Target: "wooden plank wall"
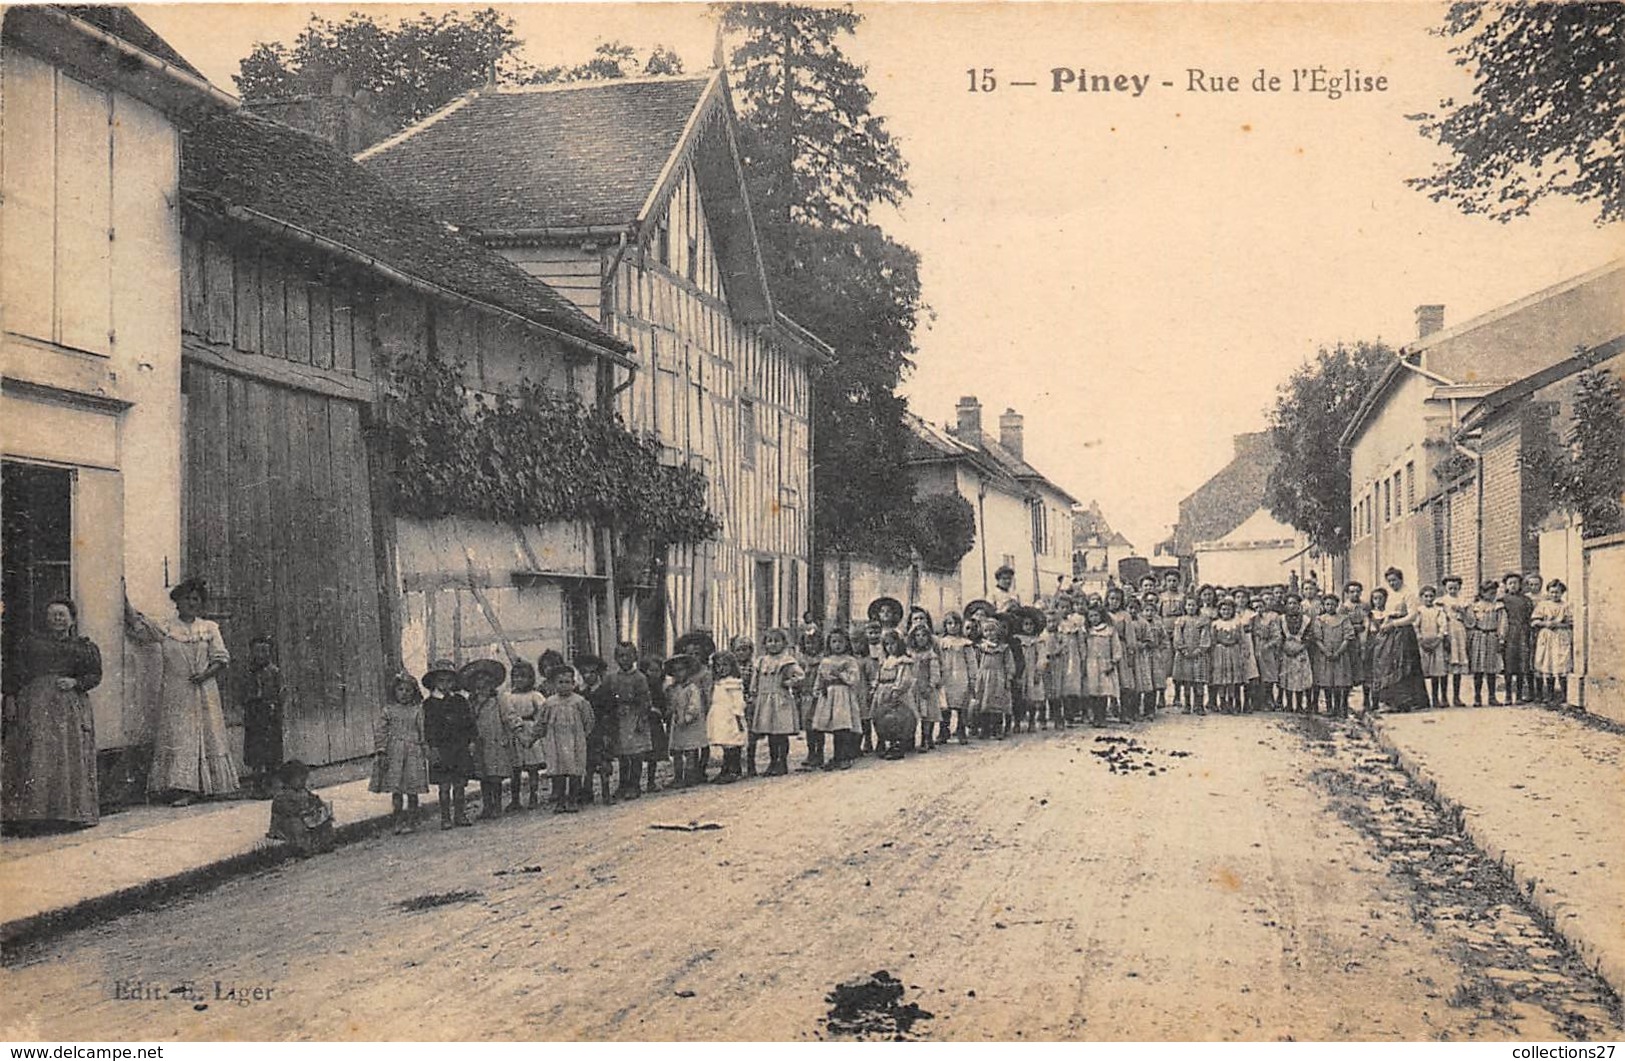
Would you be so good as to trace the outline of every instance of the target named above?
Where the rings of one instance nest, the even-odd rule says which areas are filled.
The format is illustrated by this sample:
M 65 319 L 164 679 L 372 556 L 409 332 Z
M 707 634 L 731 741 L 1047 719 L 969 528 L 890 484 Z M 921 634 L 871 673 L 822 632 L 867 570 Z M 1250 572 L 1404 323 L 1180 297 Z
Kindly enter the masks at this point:
M 187 220 L 182 247 L 183 336 L 228 353 L 262 356 L 341 377 L 371 379 L 378 341 L 376 298 L 372 291 L 345 272 L 325 271 L 249 242 L 226 242 L 207 233 L 199 223 Z
M 388 645 L 390 594 L 378 568 L 389 553 L 376 538 L 370 457 L 362 425 L 381 332 L 374 295 L 357 283 L 255 245 L 213 239 L 197 225 L 187 224 L 183 246 L 183 345 L 186 355 L 186 561 L 188 571 L 208 578 L 229 648 L 241 669 L 257 634 L 273 637 L 289 692 L 285 755 L 321 765 L 371 753 L 373 719 L 383 696 L 384 670 L 396 651 Z
M 273 637 L 291 696 L 287 714 L 286 754 L 317 765 L 368 754 L 372 747 L 371 725 L 383 692 L 384 659 L 372 519 L 360 408 L 356 403 L 278 385 L 195 363 L 186 366 L 189 570 L 208 579 L 230 650 L 240 665 L 247 661 L 251 639 L 262 633 Z

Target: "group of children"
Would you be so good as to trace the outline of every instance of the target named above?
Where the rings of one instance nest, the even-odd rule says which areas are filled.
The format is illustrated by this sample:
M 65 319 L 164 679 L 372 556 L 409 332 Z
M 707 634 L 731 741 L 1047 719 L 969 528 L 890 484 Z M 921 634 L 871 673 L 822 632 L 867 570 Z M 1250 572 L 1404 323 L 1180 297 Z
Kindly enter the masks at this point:
M 1010 594 L 1002 571 L 1000 604 L 979 600 L 940 619 L 885 596 L 871 603 L 866 624 L 824 631 L 809 621 L 793 644 L 786 629 L 767 630 L 758 646 L 741 636 L 721 651 L 703 631 L 680 638 L 669 660 L 645 659 L 630 642 L 617 646 L 611 667 L 597 656 L 544 653 L 534 667 L 527 661 L 435 662 L 421 680 L 399 673 L 379 718 L 371 791 L 391 794 L 396 833 L 417 830 L 420 796 L 436 786 L 442 829 L 473 825 L 466 803 L 467 785 L 479 782 L 482 821 L 541 803 L 541 777 L 550 779 L 552 811 L 571 814 L 600 796 L 605 804 L 655 791 L 657 763 L 672 761 L 671 789 L 757 776 L 760 744 L 767 743 L 766 777 L 787 775 L 792 737 L 806 739 L 805 769 L 845 770 L 865 754 L 891 759 L 973 739 L 1002 740 L 1014 732 L 1150 718 L 1165 705 L 1196 714 L 1279 710 L 1347 717 L 1351 688 L 1364 685 L 1367 710 L 1372 709 L 1373 647 L 1397 628 L 1413 628 L 1431 706 L 1461 705 L 1461 679 L 1472 674 L 1476 702 L 1497 703 L 1495 675 L 1505 674 L 1509 698 L 1563 698 L 1572 661 L 1572 615 L 1558 581 L 1536 600 L 1523 592 L 1523 575 L 1484 584 L 1475 601 L 1464 601 L 1453 576 L 1410 597 L 1378 588 L 1367 602 L 1359 582 L 1348 583 L 1342 596 L 1206 586 L 1182 593 L 1177 575 L 1098 593 L 1060 591 L 1037 607 L 1024 606 Z M 330 819 L 300 778 L 289 777 L 273 806 L 274 831 L 295 842 L 300 816 L 330 831 Z

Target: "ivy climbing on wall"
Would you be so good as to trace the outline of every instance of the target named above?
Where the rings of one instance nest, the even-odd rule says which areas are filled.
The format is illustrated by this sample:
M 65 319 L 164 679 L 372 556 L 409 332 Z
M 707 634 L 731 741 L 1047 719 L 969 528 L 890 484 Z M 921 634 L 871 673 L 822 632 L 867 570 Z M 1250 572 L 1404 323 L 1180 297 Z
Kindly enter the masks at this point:
M 395 511 L 399 514 L 426 519 L 460 515 L 507 523 L 540 524 L 563 520 L 585 520 L 668 543 L 691 543 L 713 538 L 721 526 L 707 505 L 707 478 L 695 469 L 661 463 L 661 445 L 651 436 L 634 432 L 613 412 L 593 410 L 531 382 L 495 398 L 464 387 L 462 367 L 431 356 L 392 364 L 393 387 L 388 418 Z

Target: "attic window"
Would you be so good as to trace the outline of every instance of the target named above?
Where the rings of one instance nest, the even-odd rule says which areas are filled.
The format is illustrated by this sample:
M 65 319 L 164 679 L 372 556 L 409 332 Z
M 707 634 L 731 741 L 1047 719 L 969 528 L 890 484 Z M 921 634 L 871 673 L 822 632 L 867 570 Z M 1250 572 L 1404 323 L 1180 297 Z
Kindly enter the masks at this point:
M 656 234 L 656 254 L 658 262 L 662 265 L 669 267 L 671 263 L 670 256 L 670 232 L 668 220 L 662 218 L 657 227 Z
M 698 276 L 698 263 L 699 259 L 697 238 L 689 237 L 687 247 L 687 262 L 686 277 L 691 282 L 697 282 Z

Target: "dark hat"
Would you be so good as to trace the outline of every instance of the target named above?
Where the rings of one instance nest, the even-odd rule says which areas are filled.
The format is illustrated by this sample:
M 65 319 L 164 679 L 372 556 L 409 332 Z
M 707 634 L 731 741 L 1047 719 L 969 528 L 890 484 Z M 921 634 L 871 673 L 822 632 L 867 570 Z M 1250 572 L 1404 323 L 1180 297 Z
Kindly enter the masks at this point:
M 993 605 L 988 601 L 984 599 L 975 599 L 967 604 L 963 610 L 963 614 L 966 619 L 969 619 L 974 611 L 979 610 L 984 612 L 989 616 L 993 616 L 997 614 Z
M 507 668 L 503 663 L 492 659 L 478 659 L 463 665 L 458 675 L 460 683 L 467 689 L 472 689 L 476 681 L 482 678 L 492 687 L 499 687 L 507 679 Z
M 694 655 L 686 653 L 678 653 L 667 659 L 662 666 L 662 672 L 668 677 L 677 678 L 680 672 L 686 672 L 700 667 L 700 661 Z
M 1017 606 L 1010 609 L 1005 618 L 1008 629 L 1018 633 L 1023 632 L 1022 627 L 1025 622 L 1031 620 L 1035 625 L 1035 633 L 1042 633 L 1046 627 L 1047 621 L 1046 616 L 1039 610 L 1030 606 Z
M 422 681 L 424 685 L 430 685 L 436 677 L 448 677 L 455 681 L 458 677 L 458 670 L 456 665 L 453 661 L 446 659 L 441 659 L 433 662 L 423 677 Z
M 673 655 L 690 655 L 701 661 L 708 661 L 716 654 L 717 650 L 714 638 L 710 632 L 705 630 L 694 630 L 680 636 L 673 645 Z
M 872 601 L 867 610 L 867 615 L 870 621 L 884 622 L 881 614 L 884 609 L 894 610 L 900 620 L 906 615 L 905 610 L 901 602 L 895 598 L 887 596 L 882 596 Z
M 193 577 L 184 579 L 176 583 L 169 592 L 169 596 L 172 601 L 178 601 L 181 597 L 194 592 L 204 600 L 208 599 L 208 589 L 206 580 L 200 577 Z

